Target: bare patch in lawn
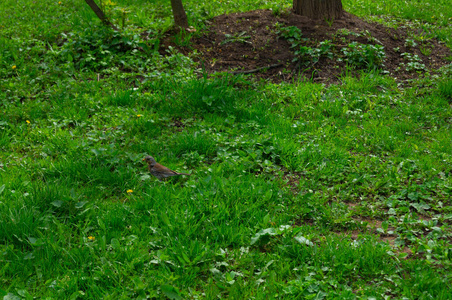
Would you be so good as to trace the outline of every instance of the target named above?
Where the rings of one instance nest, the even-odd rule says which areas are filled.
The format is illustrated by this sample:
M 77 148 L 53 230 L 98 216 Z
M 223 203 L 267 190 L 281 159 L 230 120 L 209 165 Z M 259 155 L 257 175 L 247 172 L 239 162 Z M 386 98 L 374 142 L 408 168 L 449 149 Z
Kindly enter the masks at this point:
M 329 23 L 322 20 L 316 21 L 288 12 L 277 16 L 271 10 L 257 10 L 247 12 L 222 15 L 213 18 L 207 31 L 200 36 L 192 38 L 190 45 L 178 48 L 186 54 L 194 50 L 201 54 L 199 58 L 207 72 L 254 73 L 260 78 L 277 82 L 282 81 L 290 81 L 303 78 L 319 82 L 331 83 L 338 82 L 340 77 L 346 72 L 356 72 L 347 67 L 347 59 L 338 59 L 337 54 L 342 56 L 352 42 L 362 45 L 382 46 L 386 55 L 381 70 L 400 80 L 414 78 L 427 71 L 436 69 L 450 63 L 445 59 L 451 55 L 450 50 L 444 45 L 435 40 L 414 41 L 409 35 L 406 28 L 395 29 L 386 27 L 380 24 L 367 22 L 345 11 L 343 19 Z M 305 61 L 302 65 L 294 53 L 293 44 L 280 36 L 280 28 L 294 26 L 300 29 L 302 42 L 299 46 L 316 49 L 320 42 L 329 40 L 335 56 L 327 55 L 322 56 L 316 61 Z M 168 46 L 175 46 L 169 36 L 162 43 L 162 54 Z

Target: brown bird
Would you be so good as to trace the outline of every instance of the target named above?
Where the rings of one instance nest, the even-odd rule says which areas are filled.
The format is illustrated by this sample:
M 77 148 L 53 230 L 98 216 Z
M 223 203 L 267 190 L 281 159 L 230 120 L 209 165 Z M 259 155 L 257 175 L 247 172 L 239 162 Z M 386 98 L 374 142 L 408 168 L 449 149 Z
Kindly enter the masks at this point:
M 154 158 L 148 155 L 142 160 L 147 162 L 149 170 L 152 175 L 156 177 L 160 180 L 162 180 L 168 177 L 182 175 L 186 175 L 190 176 L 190 174 L 183 173 L 179 173 L 172 170 L 156 162 Z

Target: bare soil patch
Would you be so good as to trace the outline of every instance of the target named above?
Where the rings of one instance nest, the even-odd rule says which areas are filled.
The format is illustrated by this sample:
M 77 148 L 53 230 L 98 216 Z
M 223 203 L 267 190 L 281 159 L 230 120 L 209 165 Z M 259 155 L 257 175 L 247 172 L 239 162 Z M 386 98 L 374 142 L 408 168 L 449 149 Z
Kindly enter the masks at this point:
M 256 10 L 250 12 L 221 15 L 212 19 L 208 31 L 200 36 L 192 38 L 190 46 L 178 48 L 185 53 L 197 50 L 207 72 L 255 73 L 258 77 L 273 81 L 291 81 L 303 77 L 318 82 L 324 82 L 328 83 L 337 82 L 346 69 L 346 63 L 335 58 L 321 57 L 319 61 L 306 66 L 294 61 L 295 55 L 290 42 L 280 36 L 276 23 L 285 26 L 295 26 L 300 29 L 307 47 L 312 47 L 322 41 L 331 40 L 336 53 L 341 53 L 341 49 L 353 42 L 369 45 L 380 45 L 384 47 L 385 56 L 384 65 L 381 69 L 399 80 L 414 78 L 425 71 L 434 70 L 450 63 L 446 58 L 452 56 L 449 48 L 435 40 L 416 41 L 414 44 L 406 41 L 411 39 L 406 29 L 395 29 L 386 27 L 380 24 L 367 22 L 345 11 L 343 19 L 328 23 L 323 20 L 316 21 L 288 12 L 281 15 L 275 15 L 271 10 Z M 408 53 L 419 57 L 418 63 L 426 66 L 422 69 L 407 70 L 407 57 L 402 53 Z M 162 45 L 162 49 L 175 44 L 169 39 L 165 39 Z

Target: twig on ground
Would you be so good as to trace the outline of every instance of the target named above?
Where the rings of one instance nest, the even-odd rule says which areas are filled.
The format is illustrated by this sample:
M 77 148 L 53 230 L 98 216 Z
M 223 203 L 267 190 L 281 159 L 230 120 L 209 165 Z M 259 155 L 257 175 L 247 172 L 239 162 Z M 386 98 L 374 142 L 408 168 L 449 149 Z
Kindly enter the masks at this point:
M 275 64 L 262 67 L 254 69 L 249 70 L 237 71 L 230 72 L 228 73 L 235 74 L 246 74 L 255 73 L 260 71 L 264 69 L 268 69 L 278 67 L 284 65 L 281 63 L 277 64 Z

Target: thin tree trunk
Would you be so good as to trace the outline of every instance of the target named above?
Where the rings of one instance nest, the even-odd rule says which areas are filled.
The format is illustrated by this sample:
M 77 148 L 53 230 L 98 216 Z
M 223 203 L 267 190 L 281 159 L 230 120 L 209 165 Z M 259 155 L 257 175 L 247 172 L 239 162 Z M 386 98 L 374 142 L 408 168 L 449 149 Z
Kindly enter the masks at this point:
M 176 27 L 183 28 L 188 28 L 188 20 L 184 9 L 182 4 L 182 0 L 171 0 L 171 4 L 175 23 Z
M 295 13 L 301 15 L 306 16 L 312 19 L 321 19 L 336 20 L 342 18 L 343 10 L 341 0 L 293 0 L 293 9 Z
M 108 19 L 104 13 L 94 1 L 95 0 L 85 0 L 85 1 L 95 13 L 102 22 L 107 25 L 111 27 L 115 30 L 118 31 L 118 28 L 111 23 Z

